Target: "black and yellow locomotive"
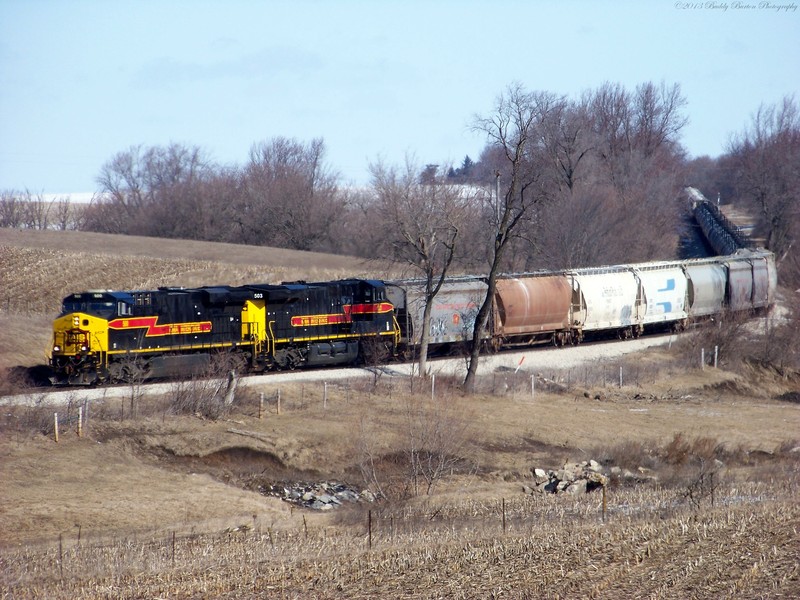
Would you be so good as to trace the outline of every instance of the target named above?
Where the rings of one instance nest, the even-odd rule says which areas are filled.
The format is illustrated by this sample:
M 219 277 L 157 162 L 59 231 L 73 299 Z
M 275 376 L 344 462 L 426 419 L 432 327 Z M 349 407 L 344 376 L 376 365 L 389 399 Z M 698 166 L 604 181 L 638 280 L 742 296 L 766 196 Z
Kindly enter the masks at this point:
M 51 363 L 56 384 L 86 384 L 162 377 L 201 372 L 215 355 L 228 354 L 247 370 L 260 371 L 322 365 L 353 364 L 376 354 L 390 354 L 395 351 L 400 334 L 392 303 L 387 300 L 384 283 L 380 281 L 351 279 L 332 282 L 269 284 L 188 288 L 163 288 L 140 291 L 88 291 L 64 297 L 61 315 L 55 320 Z

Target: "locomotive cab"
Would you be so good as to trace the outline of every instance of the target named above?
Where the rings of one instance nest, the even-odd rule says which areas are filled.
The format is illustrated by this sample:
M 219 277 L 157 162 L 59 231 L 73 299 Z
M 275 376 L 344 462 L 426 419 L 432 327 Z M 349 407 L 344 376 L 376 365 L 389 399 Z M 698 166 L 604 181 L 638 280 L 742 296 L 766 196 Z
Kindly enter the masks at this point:
M 130 316 L 133 310 L 133 296 L 123 292 L 87 291 L 64 297 L 60 314 L 54 323 L 53 343 L 50 363 L 55 372 L 54 383 L 92 384 L 102 377 L 107 363 L 109 321 Z

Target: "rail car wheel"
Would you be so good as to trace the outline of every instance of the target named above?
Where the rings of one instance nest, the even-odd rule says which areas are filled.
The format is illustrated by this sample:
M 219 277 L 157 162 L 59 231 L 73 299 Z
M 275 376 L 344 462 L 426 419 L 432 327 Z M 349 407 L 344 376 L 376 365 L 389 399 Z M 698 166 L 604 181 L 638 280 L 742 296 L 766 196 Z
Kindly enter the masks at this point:
M 109 364 L 108 371 L 111 383 L 134 383 L 143 381 L 147 375 L 147 366 L 137 359 L 125 359 L 123 360 Z
M 299 367 L 302 366 L 305 361 L 303 356 L 301 352 L 295 348 L 291 348 L 287 353 L 288 367 L 290 370 L 294 370 Z

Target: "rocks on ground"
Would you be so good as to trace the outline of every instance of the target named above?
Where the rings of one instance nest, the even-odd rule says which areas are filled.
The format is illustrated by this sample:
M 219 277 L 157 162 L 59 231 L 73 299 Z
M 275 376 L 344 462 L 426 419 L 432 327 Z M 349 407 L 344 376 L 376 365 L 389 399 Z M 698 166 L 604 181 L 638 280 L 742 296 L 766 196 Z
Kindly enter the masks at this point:
M 316 510 L 330 510 L 338 507 L 345 503 L 374 502 L 377 498 L 375 494 L 368 490 L 361 490 L 340 482 L 333 481 L 316 483 L 300 482 L 283 482 L 271 484 L 263 484 L 258 486 L 258 491 L 263 495 L 273 496 L 295 505 Z
M 607 468 L 593 460 L 578 462 L 568 462 L 559 470 L 547 470 L 540 468 L 531 469 L 533 476 L 533 485 L 523 485 L 523 492 L 527 494 L 538 493 L 552 493 L 556 494 L 565 492 L 577 495 L 591 492 L 608 484 L 611 477 L 616 477 L 631 482 L 643 482 L 655 480 L 654 476 L 646 474 L 642 469 L 638 474 L 615 466 Z

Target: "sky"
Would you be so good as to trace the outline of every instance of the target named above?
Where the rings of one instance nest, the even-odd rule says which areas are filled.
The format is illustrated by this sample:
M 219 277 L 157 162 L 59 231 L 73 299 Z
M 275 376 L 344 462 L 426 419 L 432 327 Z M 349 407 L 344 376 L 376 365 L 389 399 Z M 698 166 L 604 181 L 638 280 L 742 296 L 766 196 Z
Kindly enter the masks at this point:
M 347 184 L 368 184 L 370 162 L 401 166 L 408 158 L 419 164 L 460 165 L 466 155 L 478 159 L 486 139 L 470 127 L 477 115 L 489 115 L 499 94 L 513 84 L 575 98 L 610 81 L 632 91 L 643 82 L 679 84 L 687 103 L 681 141 L 691 157 L 722 155 L 731 136 L 744 130 L 760 105 L 773 105 L 792 93 L 800 104 L 800 0 L 683 1 L 669 0 L 524 0 L 0 0 L 0 189 L 47 194 L 93 193 L 102 166 L 118 153 L 136 146 L 165 146 L 171 143 L 200 148 L 219 165 L 243 166 L 253 145 L 282 135 L 306 143 L 317 137 L 325 141 L 327 165 Z

